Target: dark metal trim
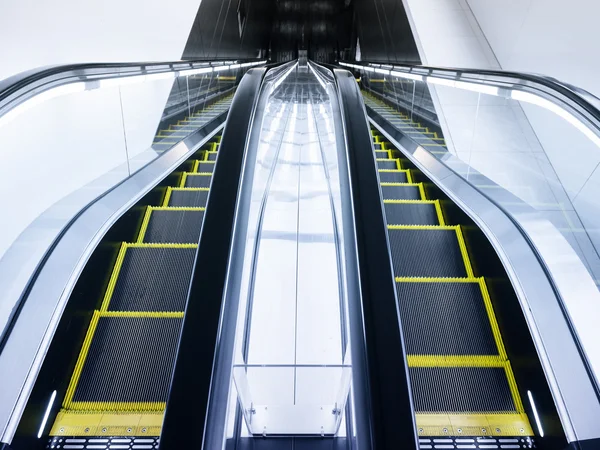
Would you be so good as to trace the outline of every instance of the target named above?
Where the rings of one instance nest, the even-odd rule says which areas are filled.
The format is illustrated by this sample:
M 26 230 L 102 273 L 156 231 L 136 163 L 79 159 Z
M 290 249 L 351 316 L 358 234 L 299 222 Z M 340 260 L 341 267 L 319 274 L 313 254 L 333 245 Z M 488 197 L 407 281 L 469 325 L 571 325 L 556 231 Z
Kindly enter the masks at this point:
M 411 395 L 405 349 L 398 308 L 395 281 L 391 263 L 386 225 L 383 210 L 374 151 L 361 93 L 353 76 L 347 70 L 334 69 L 346 133 L 353 206 L 354 210 L 361 290 L 363 306 L 372 415 L 374 449 L 400 448 L 415 450 L 419 448 Z
M 235 211 L 247 139 L 249 131 L 248 126 L 257 102 L 261 84 L 267 69 L 250 69 L 240 83 L 232 104 L 223 134 L 213 178 L 191 282 L 163 426 L 159 449 L 201 448 L 203 443 L 213 370 L 216 360 L 216 349 L 221 318 L 222 303 L 229 262 L 229 256 L 233 232 Z

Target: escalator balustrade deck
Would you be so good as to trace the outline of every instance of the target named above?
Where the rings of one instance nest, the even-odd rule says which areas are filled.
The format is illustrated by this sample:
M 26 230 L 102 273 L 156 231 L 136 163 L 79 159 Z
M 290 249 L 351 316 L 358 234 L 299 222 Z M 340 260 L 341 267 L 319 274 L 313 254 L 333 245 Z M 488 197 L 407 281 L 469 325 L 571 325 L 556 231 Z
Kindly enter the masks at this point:
M 114 448 L 130 448 L 155 448 L 161 428 L 191 276 L 212 175 L 218 152 L 220 137 L 218 136 L 185 164 L 193 170 L 182 173 L 178 185 L 167 187 L 161 206 L 146 206 L 136 243 L 122 243 L 99 309 L 94 312 L 62 405 L 50 432 L 49 448 Z
M 491 445 L 502 441 L 516 442 L 518 447 L 528 444 L 533 433 L 523 407 L 512 370 L 504 347 L 485 279 L 474 275 L 461 226 L 446 224 L 439 199 L 428 199 L 423 183 L 414 183 L 415 169 L 407 169 L 401 154 L 372 129 L 373 138 L 388 230 L 392 263 L 396 281 L 400 316 L 402 323 L 418 432 L 422 448 L 432 448 L 431 444 L 442 438 L 452 438 L 448 443 L 476 444 L 486 442 Z

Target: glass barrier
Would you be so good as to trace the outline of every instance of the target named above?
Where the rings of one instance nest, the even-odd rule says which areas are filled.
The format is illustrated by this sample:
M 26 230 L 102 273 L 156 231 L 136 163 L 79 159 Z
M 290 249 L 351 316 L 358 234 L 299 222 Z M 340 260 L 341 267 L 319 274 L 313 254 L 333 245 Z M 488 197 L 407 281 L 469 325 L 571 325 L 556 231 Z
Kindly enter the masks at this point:
M 378 67 L 351 67 L 359 70 L 361 87 L 369 113 L 378 115 L 419 146 L 433 155 L 508 212 L 517 221 L 532 208 L 539 216 L 548 220 L 566 239 L 596 283 L 600 284 L 600 200 L 597 195 L 600 185 L 600 139 L 592 125 L 547 90 L 536 91 L 530 83 L 511 77 L 494 83 L 484 77 L 478 82 L 458 80 L 459 74 L 453 79 L 396 71 L 393 67 L 374 65 Z
M 131 75 L 131 68 L 124 67 L 120 74 L 112 69 L 105 79 L 96 72 L 86 76 L 79 71 L 71 77 L 75 81 L 53 87 L 29 98 L 0 116 L 0 141 L 2 145 L 2 163 L 0 167 L 0 188 L 4 193 L 2 231 L 0 235 L 0 279 L 3 283 L 3 292 L 0 296 L 0 336 L 31 274 L 60 231 L 88 204 L 133 174 L 229 108 L 235 89 L 244 73 L 252 66 L 266 63 L 262 61 L 239 64 L 225 63 L 207 63 L 198 68 L 145 75 Z

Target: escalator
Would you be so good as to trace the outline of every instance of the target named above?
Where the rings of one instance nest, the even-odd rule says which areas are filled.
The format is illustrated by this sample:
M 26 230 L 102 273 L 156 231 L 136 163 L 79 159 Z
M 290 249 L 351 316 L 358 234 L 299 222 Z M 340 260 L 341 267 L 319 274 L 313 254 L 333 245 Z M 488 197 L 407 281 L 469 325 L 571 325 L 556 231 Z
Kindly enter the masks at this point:
M 352 106 L 338 73 L 313 64 L 294 62 L 256 78 L 255 98 L 241 96 L 250 114 L 227 123 L 231 134 L 239 133 L 239 172 L 226 172 L 220 130 L 124 215 L 87 266 L 74 291 L 69 312 L 62 317 L 60 338 L 53 342 L 38 381 L 36 399 L 54 389 L 39 436 L 50 449 L 175 449 L 183 442 L 191 448 L 282 449 L 311 448 L 334 450 L 404 447 L 410 449 L 499 449 L 560 448 L 565 434 L 518 298 L 498 257 L 477 225 L 408 157 L 404 149 L 365 117 L 365 105 L 430 154 L 448 154 L 446 141 L 439 130 L 359 89 L 352 76 L 350 89 L 360 100 Z M 229 109 L 234 95 L 227 95 L 202 112 L 160 128 L 153 138 L 156 149 L 168 148 Z M 214 235 L 203 231 L 207 206 L 229 186 L 230 229 L 224 226 L 220 251 L 205 251 Z M 39 424 L 40 405 L 32 404 L 17 433 L 16 448 L 26 448 Z M 369 233 L 378 232 L 386 235 L 375 259 L 366 260 Z M 530 392 L 534 388 L 551 438 L 533 426 L 538 417 Z M 217 158 L 221 168 L 220 191 L 212 187 Z M 364 127 L 366 142 L 354 149 L 353 140 Z M 212 319 L 202 309 L 210 292 Z M 374 196 L 368 196 L 367 183 L 375 183 Z M 369 278 L 368 270 L 379 272 L 380 278 Z M 391 285 L 391 295 L 377 283 Z M 222 267 L 212 273 L 211 262 Z
M 422 176 L 376 129 L 371 128 L 386 218 L 401 321 L 403 328 L 416 421 L 421 448 L 430 448 L 436 444 L 457 444 L 459 448 L 467 448 L 471 445 L 498 445 L 502 448 L 518 448 L 531 446 L 533 432 L 523 406 L 494 312 L 493 304 L 484 277 L 475 276 L 460 224 L 446 224 L 440 200 L 427 195 Z
M 160 432 L 194 260 L 220 141 L 220 134 L 207 144 L 183 164 L 177 184 L 158 188 L 163 198 L 159 205 L 146 205 L 136 242 L 122 242 L 100 306 L 94 312 L 59 412 L 50 430 L 50 448 L 145 448 L 154 448 Z

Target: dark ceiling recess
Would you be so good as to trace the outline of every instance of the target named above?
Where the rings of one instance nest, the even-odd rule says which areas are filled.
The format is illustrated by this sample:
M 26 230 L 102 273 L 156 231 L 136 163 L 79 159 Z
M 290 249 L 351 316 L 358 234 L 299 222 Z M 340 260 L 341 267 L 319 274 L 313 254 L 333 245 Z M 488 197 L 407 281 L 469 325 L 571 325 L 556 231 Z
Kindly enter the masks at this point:
M 354 0 L 355 4 L 356 22 L 361 55 L 363 60 L 417 64 L 421 63 L 418 51 L 402 0 Z
M 195 19 L 183 54 L 181 59 L 209 58 L 214 59 L 237 59 L 265 57 L 267 52 L 276 0 L 202 0 L 200 7 Z
M 276 5 L 276 10 L 271 33 L 271 58 L 275 61 L 285 61 L 297 58 L 297 50 L 307 50 L 309 58 L 315 61 L 332 63 L 339 59 L 339 55 L 350 48 L 355 37 L 353 33 L 353 14 L 351 0 L 277 0 Z

